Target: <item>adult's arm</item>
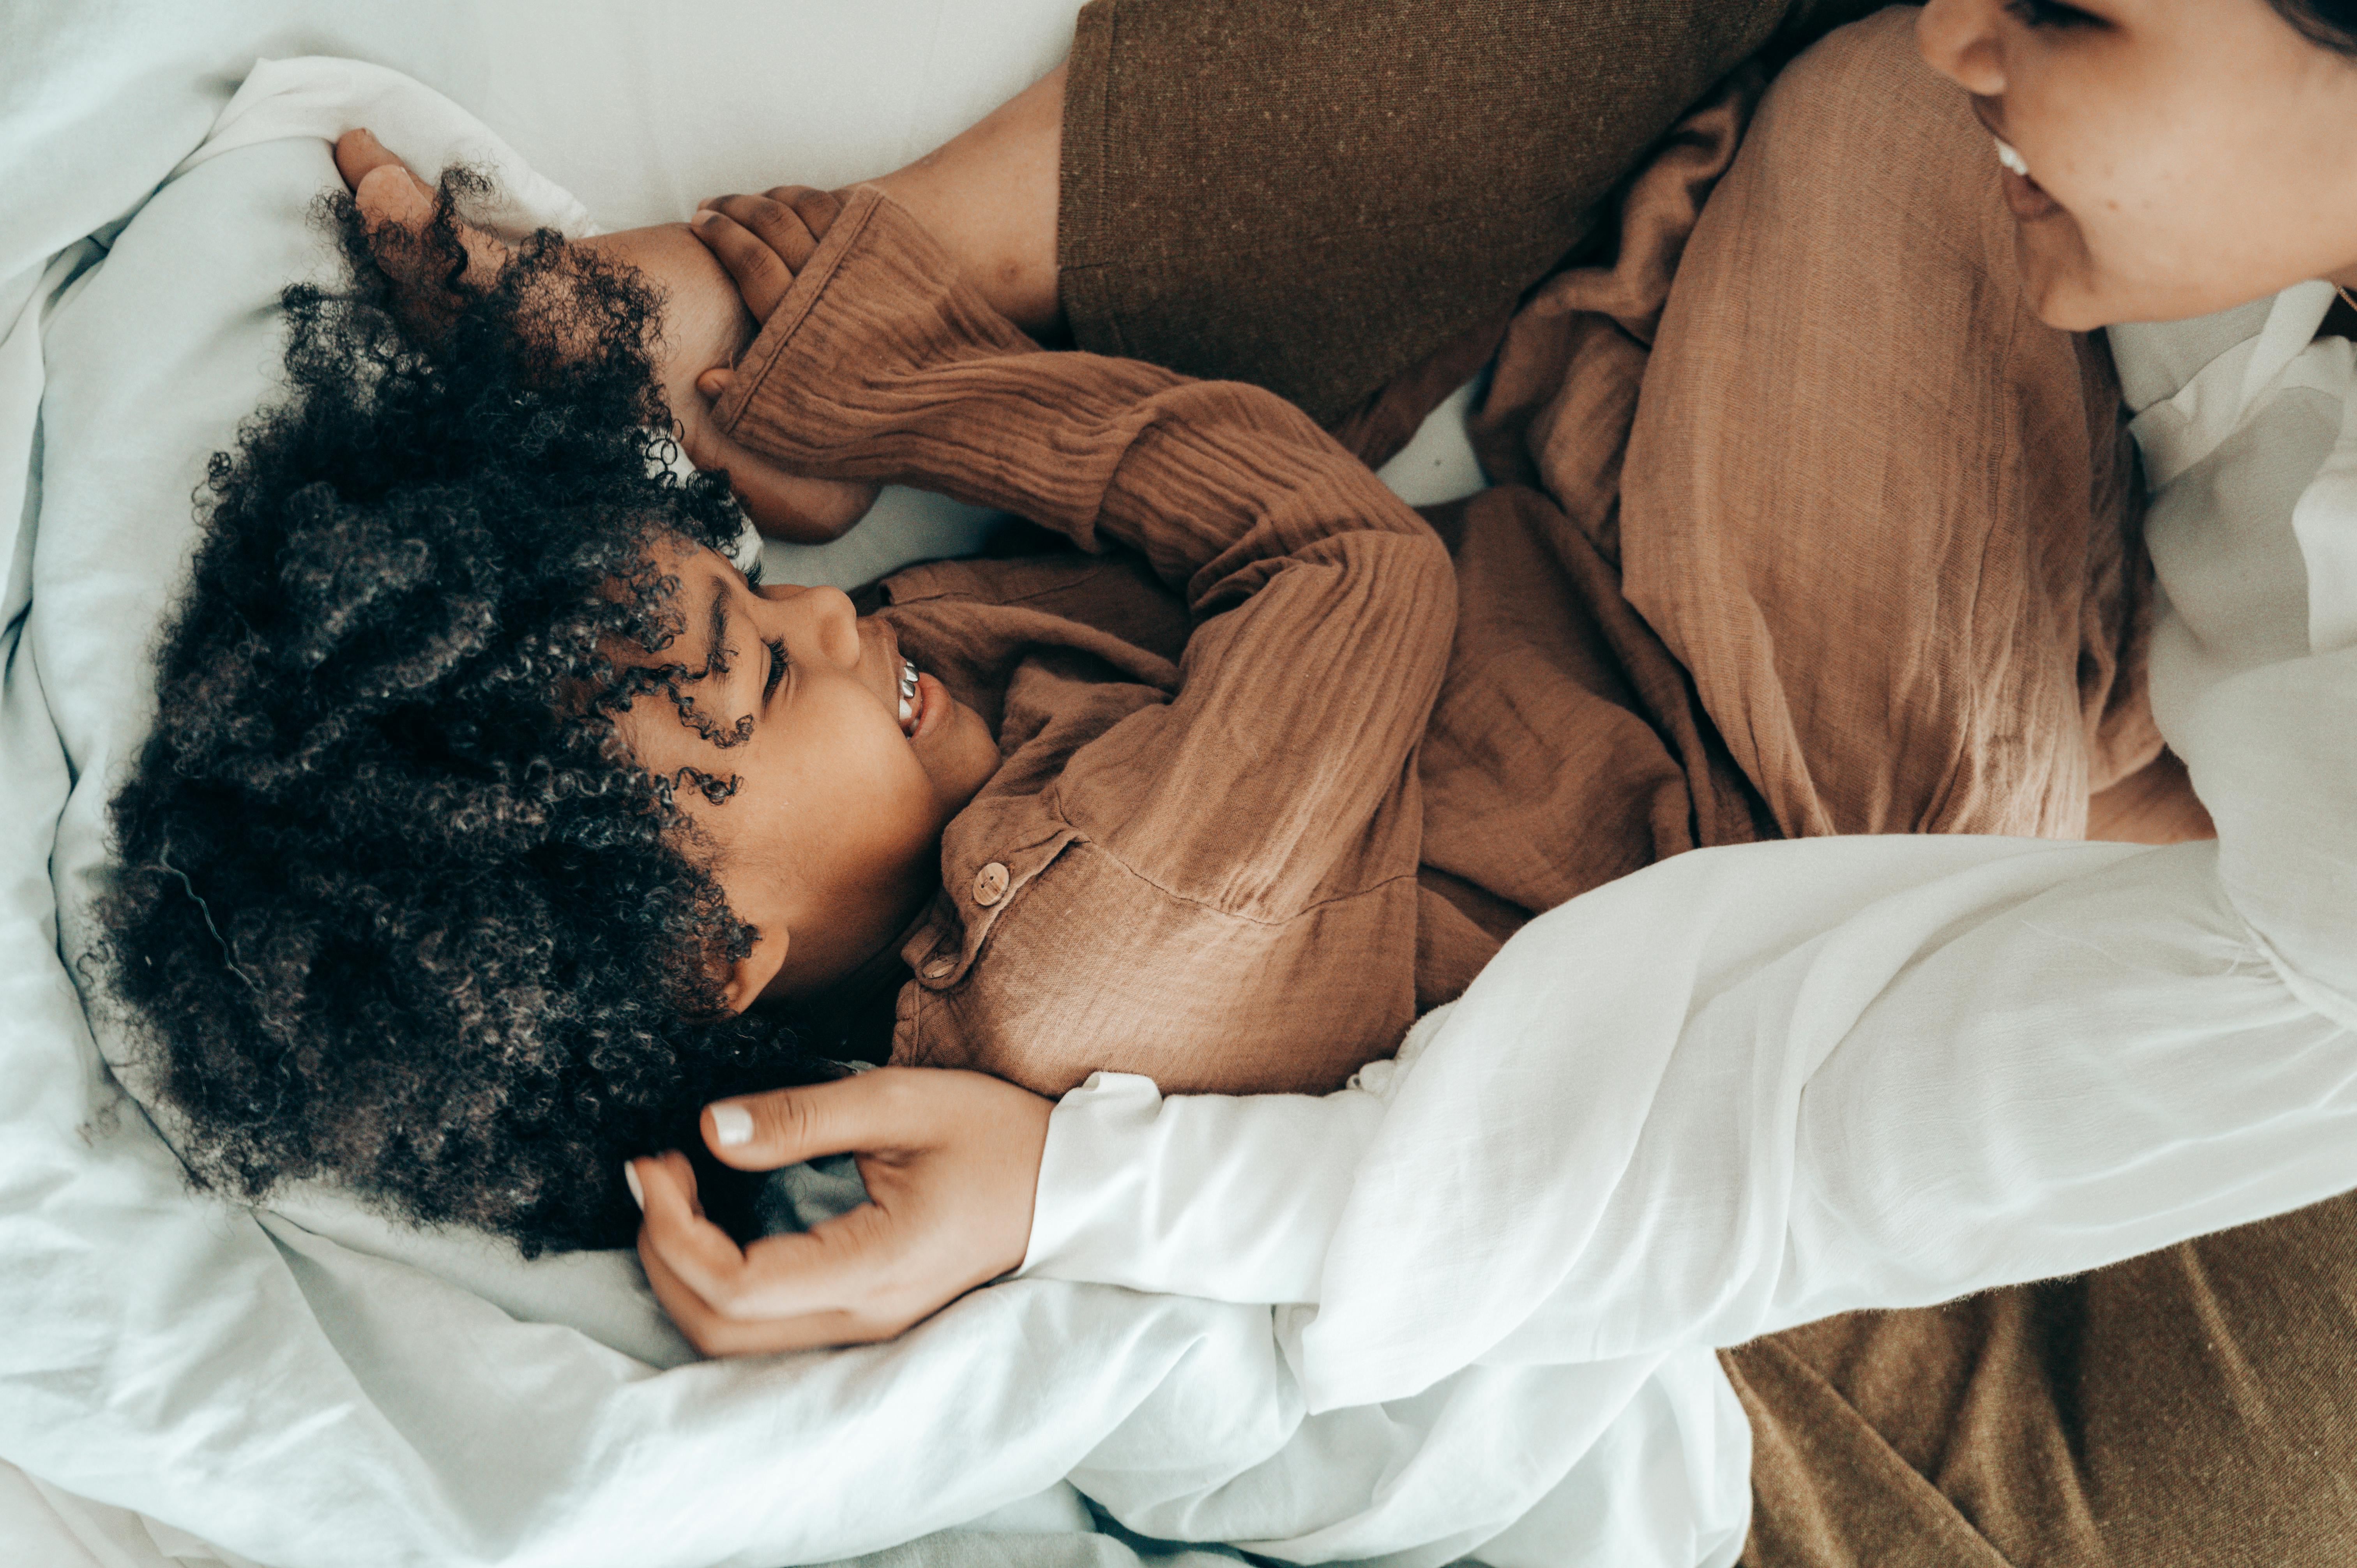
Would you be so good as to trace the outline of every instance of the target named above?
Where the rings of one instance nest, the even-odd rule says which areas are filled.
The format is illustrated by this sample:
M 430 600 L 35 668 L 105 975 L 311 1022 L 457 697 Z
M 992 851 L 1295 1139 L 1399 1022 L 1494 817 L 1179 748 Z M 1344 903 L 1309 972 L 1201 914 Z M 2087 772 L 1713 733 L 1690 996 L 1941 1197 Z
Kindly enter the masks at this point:
M 2305 999 L 2223 891 L 2213 844 L 2153 850 L 1970 838 L 1873 838 L 1751 846 L 1687 854 L 1566 905 L 1520 932 L 1430 1034 L 1386 1097 L 1354 1090 L 1318 1101 L 1157 1096 L 1140 1080 L 1103 1078 L 1065 1098 L 1050 1122 L 1026 1273 L 1305 1306 L 1289 1320 L 1305 1380 L 1318 1409 L 1402 1397 L 1470 1362 L 1598 1360 L 1688 1342 L 1727 1344 L 1846 1308 L 1906 1306 L 2104 1264 L 2195 1235 L 2282 1212 L 2357 1185 L 2357 1036 Z
M 1951 838 L 1829 840 L 1695 853 L 1589 895 L 1536 921 L 1503 950 L 1434 1036 L 1373 1126 L 1363 1110 L 1318 1112 L 1323 1139 L 1280 1107 L 1153 1100 L 1136 1085 L 1101 1085 L 1069 1099 L 1050 1122 L 1029 1267 L 1145 1286 L 1317 1303 L 1298 1342 L 1318 1398 L 1341 1403 L 1405 1391 L 1468 1359 L 1606 1358 L 1685 1339 L 1725 1344 L 1845 1308 L 1907 1305 L 2099 1265 L 2357 1187 L 2357 572 L 2349 554 L 2349 459 L 2325 456 L 2284 395 L 2352 397 L 2346 345 L 2312 341 L 2331 286 L 2299 285 L 2259 314 L 2127 332 L 2114 344 L 2143 412 L 2136 428 L 2156 492 L 2147 533 L 2169 598 L 2151 656 L 2155 711 L 2218 826 L 2218 842 L 2153 850 Z M 1218 1202 L 1257 1216 L 1264 1230 L 1247 1253 L 1222 1254 Z M 1350 1190 L 1286 1174 L 1322 1159 L 1352 1166 Z M 1243 1172 L 1292 1204 L 1239 1196 Z M 1107 1141 L 1125 1119 L 1135 1152 L 1121 1160 Z M 1225 1164 L 1201 1157 L 1215 1122 Z
M 1420 1025 L 1402 1062 L 1332 1096 L 1161 1096 L 1142 1078 L 1103 1074 L 1064 1098 L 1049 1118 L 1022 1273 L 1294 1307 L 1276 1320 L 1317 1410 L 1407 1397 L 1465 1365 L 1594 1361 L 1693 1343 L 1729 1344 L 1846 1308 L 1906 1306 L 2100 1265 L 2357 1187 L 2357 1036 L 2282 965 L 2228 896 L 2212 843 L 2155 849 L 1953 836 L 1832 839 L 1694 852 L 1572 901 L 1518 933 L 1458 1002 Z M 931 1244 L 906 1207 L 825 1261 L 722 1282 L 745 1318 L 856 1305 Z M 770 1132 L 722 1157 L 755 1166 L 877 1143 Z M 952 1136 L 1006 1142 L 982 1116 L 943 1119 Z M 651 1221 L 644 1245 L 661 1253 L 679 1229 Z M 966 1259 L 966 1282 L 1013 1258 Z M 781 1316 L 773 1332 L 821 1334 Z

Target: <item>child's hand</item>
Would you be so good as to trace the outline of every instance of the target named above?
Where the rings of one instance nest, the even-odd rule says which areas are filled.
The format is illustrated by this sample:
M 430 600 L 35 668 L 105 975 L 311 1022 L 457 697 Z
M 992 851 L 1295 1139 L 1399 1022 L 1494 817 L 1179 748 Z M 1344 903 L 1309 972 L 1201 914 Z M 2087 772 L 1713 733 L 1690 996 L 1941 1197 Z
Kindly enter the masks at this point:
M 686 1156 L 676 1152 L 632 1162 L 629 1168 L 645 1209 L 638 1249 L 656 1296 L 693 1345 L 708 1356 L 741 1355 L 883 1340 L 896 1336 L 965 1292 L 1018 1267 L 1028 1248 L 1039 1171 L 1053 1102 L 996 1078 L 963 1070 L 887 1068 L 833 1082 L 720 1101 L 704 1112 L 703 1134 L 718 1159 L 739 1169 L 766 1170 L 831 1154 L 855 1153 L 871 1201 L 805 1233 L 768 1236 L 743 1249 L 702 1214 Z
M 763 533 L 802 542 L 823 542 L 846 532 L 872 505 L 877 488 L 871 484 L 814 478 L 790 473 L 728 439 L 711 425 L 708 399 L 697 392 L 696 376 L 733 363 L 755 328 L 726 275 L 683 224 L 666 224 L 597 236 L 571 243 L 632 268 L 661 296 L 660 331 L 648 347 L 683 452 L 698 468 L 726 471 L 737 497 Z M 434 215 L 436 193 L 364 129 L 349 132 L 335 144 L 336 163 L 367 221 L 417 231 Z M 463 224 L 459 235 L 468 255 L 468 281 L 487 284 L 511 253 L 500 240 Z M 433 301 L 421 295 L 417 307 L 430 314 Z
M 726 195 L 706 199 L 691 220 L 690 228 L 728 273 L 755 322 L 766 323 L 845 206 L 841 197 L 808 187 L 778 187 L 761 195 Z

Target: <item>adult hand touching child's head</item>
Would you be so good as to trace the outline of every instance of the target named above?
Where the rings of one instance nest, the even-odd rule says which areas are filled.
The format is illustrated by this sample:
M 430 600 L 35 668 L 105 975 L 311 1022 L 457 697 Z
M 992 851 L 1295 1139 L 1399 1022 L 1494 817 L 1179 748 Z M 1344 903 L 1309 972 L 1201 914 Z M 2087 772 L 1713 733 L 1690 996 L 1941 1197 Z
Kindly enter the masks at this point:
M 645 1209 L 638 1250 L 657 1298 L 695 1348 L 710 1356 L 754 1354 L 883 1340 L 895 1337 L 966 1292 L 1019 1267 L 1028 1248 L 1039 1173 L 1053 1102 L 999 1079 L 959 1069 L 886 1068 L 828 1083 L 740 1097 L 707 1107 L 701 1122 L 706 1143 L 722 1162 L 743 1170 L 768 1170 L 829 1155 L 855 1153 L 871 1200 L 802 1234 L 769 1235 L 742 1248 L 703 1214 L 689 1161 L 678 1152 L 631 1162 L 628 1173 Z
M 824 542 L 847 532 L 872 506 L 877 487 L 866 482 L 821 479 L 793 474 L 726 437 L 713 424 L 708 395 L 699 392 L 697 377 L 733 365 L 768 312 L 748 309 L 727 274 L 683 224 L 662 224 L 573 241 L 581 251 L 630 268 L 652 288 L 660 301 L 657 331 L 647 348 L 683 451 L 699 469 L 726 472 L 739 501 L 763 533 L 798 542 Z M 339 137 L 334 151 L 338 166 L 371 229 L 388 223 L 415 233 L 432 220 L 437 194 L 363 128 Z M 467 283 L 487 285 L 511 253 L 503 242 L 461 223 L 458 236 L 468 253 Z

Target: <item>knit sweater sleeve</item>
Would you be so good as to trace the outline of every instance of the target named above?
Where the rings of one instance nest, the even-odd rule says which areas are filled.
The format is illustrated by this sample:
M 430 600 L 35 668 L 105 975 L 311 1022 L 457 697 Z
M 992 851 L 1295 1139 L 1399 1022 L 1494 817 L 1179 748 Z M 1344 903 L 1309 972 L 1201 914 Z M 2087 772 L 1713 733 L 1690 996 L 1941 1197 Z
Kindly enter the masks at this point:
M 1195 381 L 1136 361 L 1040 350 L 960 282 L 948 255 L 911 217 L 871 187 L 856 190 L 744 359 L 716 417 L 739 441 L 803 472 L 909 483 L 1028 516 L 1092 551 L 1122 545 L 1138 551 L 1196 618 L 1170 700 L 1127 716 L 1071 756 L 1039 803 L 1075 846 L 1059 856 L 1056 929 L 1030 931 L 1009 908 L 990 910 L 1001 967 L 1037 939 L 1039 974 L 1069 975 L 1121 933 L 1148 968 L 1172 954 L 1207 985 L 1231 961 L 1239 975 L 1289 976 L 1286 998 L 1233 999 L 1273 1025 L 1296 1009 L 1327 1014 L 1293 1064 L 1222 1065 L 1185 1043 L 1212 1026 L 1203 1006 L 1126 1018 L 1120 996 L 1080 998 L 1044 982 L 1025 994 L 1088 1009 L 1097 1040 L 1180 1042 L 1114 1060 L 1080 1041 L 1071 1060 L 1030 1061 L 1009 1073 L 1039 1087 L 1069 1087 L 1092 1068 L 1116 1065 L 1200 1087 L 1325 1087 L 1395 1043 L 1413 1012 L 1414 886 L 1421 825 L 1412 759 L 1439 686 L 1455 626 L 1455 578 L 1444 547 L 1427 525 L 1298 410 L 1254 386 Z M 1358 971 L 1326 995 L 1319 966 L 1348 949 Z M 953 825 L 944 875 L 955 876 L 962 841 Z
M 1416 541 L 1415 554 L 1439 554 L 1428 526 L 1301 412 L 1275 394 L 1243 383 L 1197 381 L 1138 361 L 1041 350 L 959 279 L 953 260 L 920 223 L 875 187 L 859 187 L 738 366 L 737 379 L 714 412 L 720 427 L 751 448 L 811 474 L 904 482 L 1028 517 L 1093 550 L 1113 542 L 1138 549 L 1201 616 L 1248 597 L 1272 561 L 1338 534 L 1389 534 Z

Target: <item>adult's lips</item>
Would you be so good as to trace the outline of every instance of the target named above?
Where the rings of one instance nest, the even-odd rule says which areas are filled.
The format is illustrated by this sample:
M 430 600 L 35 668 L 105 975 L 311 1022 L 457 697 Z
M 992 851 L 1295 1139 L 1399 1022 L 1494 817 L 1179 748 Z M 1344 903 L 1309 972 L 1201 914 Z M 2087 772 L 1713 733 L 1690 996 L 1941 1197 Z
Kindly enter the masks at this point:
M 1976 117 L 1992 136 L 2001 170 L 2000 182 L 2008 208 L 2020 221 L 2039 219 L 2061 209 L 2060 205 L 2031 173 L 2028 161 L 2005 135 L 2003 124 L 1988 99 L 1975 97 L 1972 105 Z
M 2008 207 L 2018 220 L 2028 220 L 2042 218 L 2061 209 L 2060 204 L 2029 171 L 2027 162 L 2012 145 L 2000 137 L 1996 142 L 1998 161 L 2002 168 L 2000 182 Z

